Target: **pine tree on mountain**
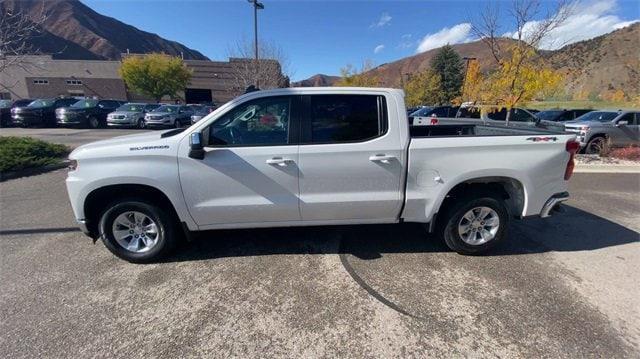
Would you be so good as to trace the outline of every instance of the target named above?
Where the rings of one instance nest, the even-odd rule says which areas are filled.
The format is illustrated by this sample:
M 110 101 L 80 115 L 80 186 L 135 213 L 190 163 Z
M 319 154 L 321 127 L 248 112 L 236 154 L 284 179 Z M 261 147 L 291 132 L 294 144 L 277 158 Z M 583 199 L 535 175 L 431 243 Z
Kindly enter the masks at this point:
M 430 66 L 433 72 L 439 75 L 441 80 L 440 85 L 442 104 L 447 104 L 460 95 L 464 77 L 464 65 L 462 59 L 452 46 L 447 44 L 441 48 L 431 61 Z

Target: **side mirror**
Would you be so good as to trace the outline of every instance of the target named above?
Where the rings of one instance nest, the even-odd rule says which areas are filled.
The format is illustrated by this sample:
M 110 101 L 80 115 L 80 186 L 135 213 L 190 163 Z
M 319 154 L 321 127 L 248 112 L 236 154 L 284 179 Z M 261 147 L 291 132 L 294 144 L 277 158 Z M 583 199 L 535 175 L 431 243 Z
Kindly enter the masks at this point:
M 202 142 L 202 134 L 199 132 L 195 132 L 190 134 L 190 150 L 188 156 L 191 158 L 202 160 L 205 156 L 205 153 Z
M 616 125 L 617 126 L 619 126 L 628 125 L 628 121 L 624 120 L 620 120 L 622 121 L 618 121 Z

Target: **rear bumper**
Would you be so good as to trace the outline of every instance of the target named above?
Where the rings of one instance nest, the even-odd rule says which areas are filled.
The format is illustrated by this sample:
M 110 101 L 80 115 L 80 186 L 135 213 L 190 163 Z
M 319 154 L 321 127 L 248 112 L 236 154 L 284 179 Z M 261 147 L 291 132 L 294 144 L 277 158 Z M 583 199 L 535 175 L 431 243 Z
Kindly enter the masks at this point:
M 559 205 L 563 202 L 569 199 L 569 192 L 560 192 L 562 193 L 557 193 L 550 197 L 545 203 L 541 211 L 540 216 L 542 218 L 546 218 L 551 216 L 552 212 L 559 209 Z

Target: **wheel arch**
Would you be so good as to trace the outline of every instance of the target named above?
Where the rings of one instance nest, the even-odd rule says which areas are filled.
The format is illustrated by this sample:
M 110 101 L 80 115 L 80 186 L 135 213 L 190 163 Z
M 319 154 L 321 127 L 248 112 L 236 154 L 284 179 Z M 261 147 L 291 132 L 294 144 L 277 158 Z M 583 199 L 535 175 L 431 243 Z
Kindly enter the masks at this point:
M 157 188 L 149 185 L 141 184 L 113 184 L 100 187 L 93 190 L 86 196 L 83 207 L 85 218 L 90 235 L 95 238 L 98 233 L 98 223 L 102 214 L 106 210 L 108 205 L 120 199 L 129 198 L 141 199 L 156 205 L 165 210 L 179 222 L 180 218 L 174 205 L 164 192 Z
M 520 218 L 524 212 L 527 200 L 526 189 L 522 182 L 516 178 L 505 176 L 486 176 L 482 177 L 476 177 L 463 180 L 458 183 L 449 189 L 442 199 L 434 216 L 429 226 L 430 230 L 434 229 L 438 222 L 439 218 L 455 200 L 467 196 L 471 193 L 489 193 L 497 195 L 504 201 L 510 217 Z

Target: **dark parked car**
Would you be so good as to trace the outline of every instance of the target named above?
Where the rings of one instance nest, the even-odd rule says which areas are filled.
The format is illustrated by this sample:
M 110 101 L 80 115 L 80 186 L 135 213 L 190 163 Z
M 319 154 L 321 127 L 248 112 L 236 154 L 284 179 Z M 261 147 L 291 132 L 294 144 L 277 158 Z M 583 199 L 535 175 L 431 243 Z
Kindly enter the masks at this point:
M 82 99 L 68 107 L 60 108 L 56 110 L 56 116 L 58 125 L 63 126 L 82 126 L 92 128 L 106 127 L 107 121 L 107 115 L 112 112 L 125 103 L 124 101 L 112 100 Z
M 410 125 L 424 125 L 431 124 L 433 118 L 451 118 L 455 117 L 459 107 L 455 106 L 435 106 L 431 107 L 423 107 L 412 113 L 408 117 Z
M 14 101 L 6 99 L 2 99 L 4 100 L 0 100 L 0 127 L 7 127 L 12 125 L 11 116 L 11 109 L 18 107 L 26 106 L 34 100 L 30 99 L 19 99 Z
M 51 99 L 37 99 L 31 102 L 26 106 L 20 107 L 16 107 L 11 110 L 12 114 L 12 123 L 17 126 L 23 126 L 25 127 L 34 126 L 55 127 L 56 121 L 55 111 L 59 108 L 69 106 L 78 101 L 76 98 L 53 98 Z
M 568 121 L 572 121 L 581 116 L 585 114 L 594 111 L 590 109 L 574 109 L 570 110 L 562 109 L 554 109 L 537 112 L 535 115 L 538 120 L 538 127 L 544 128 L 552 130 L 564 131 L 564 123 Z

